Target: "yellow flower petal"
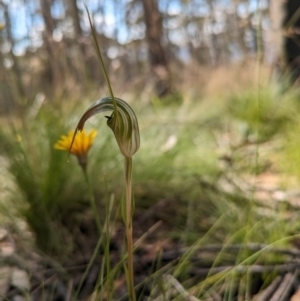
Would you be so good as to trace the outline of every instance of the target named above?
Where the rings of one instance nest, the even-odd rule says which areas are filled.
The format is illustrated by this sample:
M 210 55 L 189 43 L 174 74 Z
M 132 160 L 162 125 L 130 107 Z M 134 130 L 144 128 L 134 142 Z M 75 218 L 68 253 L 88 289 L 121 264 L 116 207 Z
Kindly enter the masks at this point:
M 74 134 L 74 131 L 69 131 L 68 135 L 62 135 L 60 139 L 54 144 L 54 148 L 60 150 L 70 151 L 70 152 L 78 157 L 78 158 L 86 155 L 91 147 L 95 138 L 97 134 L 97 132 L 94 128 L 88 135 L 84 130 L 78 133 L 75 137 L 71 150 L 70 149 L 70 148 Z

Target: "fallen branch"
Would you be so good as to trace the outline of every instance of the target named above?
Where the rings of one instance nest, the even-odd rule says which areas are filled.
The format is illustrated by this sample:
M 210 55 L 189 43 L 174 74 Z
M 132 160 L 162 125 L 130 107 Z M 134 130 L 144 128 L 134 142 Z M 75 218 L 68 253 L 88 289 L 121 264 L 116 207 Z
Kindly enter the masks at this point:
M 277 276 L 269 286 L 262 292 L 261 292 L 256 300 L 257 301 L 269 301 L 270 299 L 270 298 L 278 287 L 282 280 L 282 276 Z
M 289 263 L 278 265 L 251 265 L 247 266 L 243 265 L 233 266 L 223 266 L 208 268 L 203 268 L 193 269 L 193 274 L 199 276 L 206 276 L 207 274 L 211 274 L 209 275 L 220 273 L 225 271 L 228 272 L 244 274 L 245 273 L 255 273 L 276 272 L 281 273 L 290 272 L 294 272 L 294 271 L 299 269 L 300 267 L 300 262 L 292 262 L 294 263 Z
M 300 257 L 300 250 L 296 249 L 289 249 L 272 247 L 266 244 L 252 243 L 247 244 L 225 245 L 218 245 L 196 246 L 168 251 L 163 254 L 162 259 L 167 261 L 172 260 L 185 254 L 188 252 L 193 252 L 197 253 L 206 252 L 216 252 L 227 251 L 234 252 L 232 251 L 238 252 L 247 250 L 255 252 L 261 251 L 266 252 L 270 252 L 279 254 L 288 255 L 294 257 Z
M 289 300 L 289 295 L 290 291 L 292 288 L 299 273 L 299 272 L 298 268 L 292 275 L 292 273 L 288 273 L 284 276 L 283 280 L 278 288 L 270 300 L 271 301 L 282 301 Z
M 184 297 L 184 300 L 189 301 L 200 301 L 200 300 L 188 293 L 178 280 L 171 275 L 169 274 L 168 274 L 163 277 L 166 283 L 170 283 L 176 290 L 180 295 Z

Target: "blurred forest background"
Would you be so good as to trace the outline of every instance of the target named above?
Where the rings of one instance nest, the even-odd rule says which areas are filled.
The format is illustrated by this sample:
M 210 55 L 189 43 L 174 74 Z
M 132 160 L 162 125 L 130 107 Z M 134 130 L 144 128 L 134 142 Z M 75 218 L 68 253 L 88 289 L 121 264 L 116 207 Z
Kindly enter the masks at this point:
M 181 82 L 193 80 L 195 70 L 205 70 L 209 67 L 230 66 L 238 62 L 245 62 L 258 58 L 263 63 L 276 68 L 280 65 L 282 57 L 283 35 L 295 38 L 296 33 L 293 29 L 295 24 L 291 18 L 297 12 L 298 6 L 297 1 L 288 1 L 285 5 L 290 11 L 286 14 L 282 1 L 225 0 L 207 1 L 201 0 L 131 1 L 84 1 L 91 13 L 96 26 L 100 42 L 114 86 L 120 90 L 134 87 L 138 91 L 149 91 L 153 88 L 159 97 L 179 90 Z M 33 99 L 39 91 L 47 94 L 62 93 L 67 96 L 75 92 L 82 93 L 90 89 L 91 84 L 103 85 L 103 77 L 99 67 L 91 39 L 89 25 L 82 1 L 70 0 L 13 0 L 0 2 L 0 21 L 2 25 L 1 38 L 1 107 L 11 108 L 18 103 L 18 97 Z M 185 78 L 187 72 L 191 78 Z M 196 80 L 191 86 L 198 84 Z
M 267 301 L 273 293 L 286 300 L 296 293 L 299 285 L 300 205 L 300 95 L 299 86 L 300 64 L 300 1 L 295 0 L 85 0 L 85 4 L 90 11 L 115 95 L 127 101 L 135 111 L 140 125 L 141 147 L 133 159 L 133 188 L 136 206 L 134 215 L 135 267 L 136 290 L 140 300 L 254 300 Z M 60 136 L 75 128 L 79 118 L 91 103 L 109 94 L 91 37 L 90 27 L 83 2 L 79 0 L 0 0 L 0 277 L 0 301 L 2 295 L 11 300 L 85 300 L 97 288 L 104 300 L 127 300 L 125 278 L 122 266 L 125 247 L 120 205 L 124 188 L 123 161 L 112 134 L 99 115 L 87 122 L 87 129 L 97 128 L 98 134 L 90 151 L 88 170 L 100 219 L 106 231 L 99 237 L 89 200 L 89 191 L 74 157 L 67 163 L 66 154 L 53 148 Z

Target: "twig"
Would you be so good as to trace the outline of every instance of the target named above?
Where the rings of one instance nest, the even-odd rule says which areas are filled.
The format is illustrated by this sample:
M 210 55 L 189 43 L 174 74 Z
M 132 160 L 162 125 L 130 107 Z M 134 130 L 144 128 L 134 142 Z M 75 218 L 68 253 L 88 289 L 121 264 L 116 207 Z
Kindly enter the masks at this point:
M 209 252 L 232 251 L 236 251 L 238 252 L 244 250 L 254 251 L 255 252 L 263 250 L 266 252 L 270 252 L 288 255 L 295 257 L 300 257 L 300 250 L 294 249 L 277 248 L 271 247 L 266 244 L 252 243 L 248 243 L 250 244 L 246 244 L 226 245 L 227 246 L 221 245 L 215 245 L 199 246 L 179 249 L 166 252 L 162 255 L 164 260 L 171 260 L 178 257 L 183 255 L 187 252 L 194 248 L 193 252 Z
M 17 254 L 13 254 L 9 256 L 0 256 L 0 264 L 4 266 L 5 265 L 13 266 L 25 271 L 31 274 L 33 271 L 32 267 L 23 259 L 18 255 Z
M 65 301 L 71 301 L 72 299 L 73 283 L 73 279 L 71 279 L 68 281 L 67 292 L 65 297 Z
M 277 276 L 269 286 L 260 294 L 259 295 L 256 301 L 269 301 L 271 296 L 272 296 L 275 290 L 276 290 L 282 279 L 282 276 Z
M 242 265 L 234 266 L 221 266 L 217 267 L 207 268 L 194 269 L 193 272 L 196 275 L 201 276 L 205 276 L 209 273 L 210 275 L 215 274 L 226 271 L 229 272 L 242 273 L 240 274 L 247 273 L 260 273 L 271 272 L 275 271 L 280 273 L 289 272 L 294 272 L 297 268 L 297 271 L 300 267 L 300 262 L 296 262 L 294 263 L 289 263 L 278 265 L 252 265 L 246 266 Z
M 157 229 L 164 223 L 161 220 L 156 223 L 149 229 L 139 238 L 138 238 L 134 244 L 134 249 L 138 247 L 139 247 L 140 244 L 151 234 L 157 230 L 155 229 Z
M 202 297 L 205 298 L 201 300 L 206 301 L 221 301 L 223 300 L 221 296 L 222 294 L 223 293 L 218 293 L 215 291 L 207 291 L 205 295 Z M 207 294 L 207 298 L 206 296 Z
M 285 275 L 283 280 L 278 288 L 270 300 L 271 301 L 281 301 L 288 300 L 288 295 L 298 275 L 299 271 L 298 269 L 292 274 L 293 273 L 288 273 Z
M 167 284 L 168 283 L 172 284 L 175 289 L 184 297 L 186 301 L 200 301 L 200 300 L 188 293 L 177 279 L 172 276 L 173 275 L 168 274 L 164 276 L 164 279 Z

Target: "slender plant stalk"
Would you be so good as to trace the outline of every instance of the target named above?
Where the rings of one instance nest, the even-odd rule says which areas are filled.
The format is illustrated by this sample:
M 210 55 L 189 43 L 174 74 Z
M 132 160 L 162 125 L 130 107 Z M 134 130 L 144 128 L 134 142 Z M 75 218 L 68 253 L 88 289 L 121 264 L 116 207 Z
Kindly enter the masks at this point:
M 94 196 L 88 174 L 86 169 L 86 165 L 81 165 L 84 175 L 85 180 L 87 185 L 88 190 L 89 198 L 94 216 L 100 236 L 102 235 L 102 229 L 99 217 L 97 210 L 96 204 Z
M 99 238 L 96 246 L 94 250 L 90 260 L 87 266 L 87 267 L 84 272 L 77 289 L 75 293 L 74 300 L 76 300 L 86 279 L 87 276 L 95 260 L 99 253 L 99 250 L 101 246 L 103 238 L 103 236 L 99 236 Z
M 112 115 L 108 119 L 107 124 L 114 133 L 116 139 L 120 149 L 125 158 L 125 169 L 126 198 L 123 204 L 124 211 L 122 210 L 123 219 L 125 224 L 127 240 L 127 268 L 125 271 L 127 280 L 129 297 L 131 301 L 136 301 L 134 286 L 133 254 L 132 221 L 132 217 L 134 209 L 134 205 L 132 195 L 132 155 L 139 149 L 140 141 L 138 123 L 135 115 L 133 111 L 123 100 L 115 98 L 113 92 L 107 71 L 103 59 L 97 39 L 97 33 L 88 10 L 86 6 L 85 7 L 87 12 L 92 34 L 92 38 L 95 45 L 97 55 L 101 65 L 107 84 L 111 98 L 104 98 L 94 103 L 84 114 L 81 118 L 77 126 L 71 145 L 72 146 L 77 131 L 82 130 L 85 122 L 88 118 L 102 111 L 113 110 Z M 95 204 L 95 202 L 86 169 L 82 165 L 86 181 L 88 185 L 91 203 L 95 216 L 100 235 L 101 235 L 101 227 Z M 108 271 L 110 271 L 110 267 L 108 267 Z
M 97 55 L 100 62 L 105 79 L 109 90 L 110 96 L 111 96 L 113 100 L 114 112 L 117 112 L 116 101 L 115 103 L 114 94 L 111 85 L 109 77 L 105 66 L 104 61 L 102 56 L 97 38 L 97 34 L 89 12 L 86 6 L 85 7 L 85 8 L 87 12 L 90 25 L 92 33 L 92 39 L 94 43 Z
M 78 287 L 75 293 L 75 297 L 74 298 L 76 299 L 88 274 L 99 252 L 99 250 L 103 240 L 103 234 L 101 225 L 99 217 L 97 210 L 96 204 L 92 188 L 87 171 L 87 165 L 85 164 L 80 164 L 81 167 L 84 175 L 85 180 L 87 185 L 89 198 L 92 209 L 97 226 L 99 234 L 99 238 L 96 246 L 90 260 L 86 269 L 82 277 Z
M 135 301 L 136 299 L 134 288 L 134 281 L 133 258 L 133 249 L 132 226 L 132 216 L 133 212 L 132 203 L 132 158 L 130 157 L 125 157 L 125 170 L 126 192 L 126 232 L 127 240 L 128 262 L 128 282 L 129 296 L 131 301 Z
M 110 206 L 109 206 L 111 199 L 110 201 L 107 197 L 105 213 L 106 211 L 105 231 L 106 229 L 105 249 L 104 262 L 105 262 L 107 279 L 106 286 L 107 300 L 112 300 L 112 298 L 114 291 L 114 280 L 111 276 L 110 254 L 110 235 L 109 222 L 111 213 Z

